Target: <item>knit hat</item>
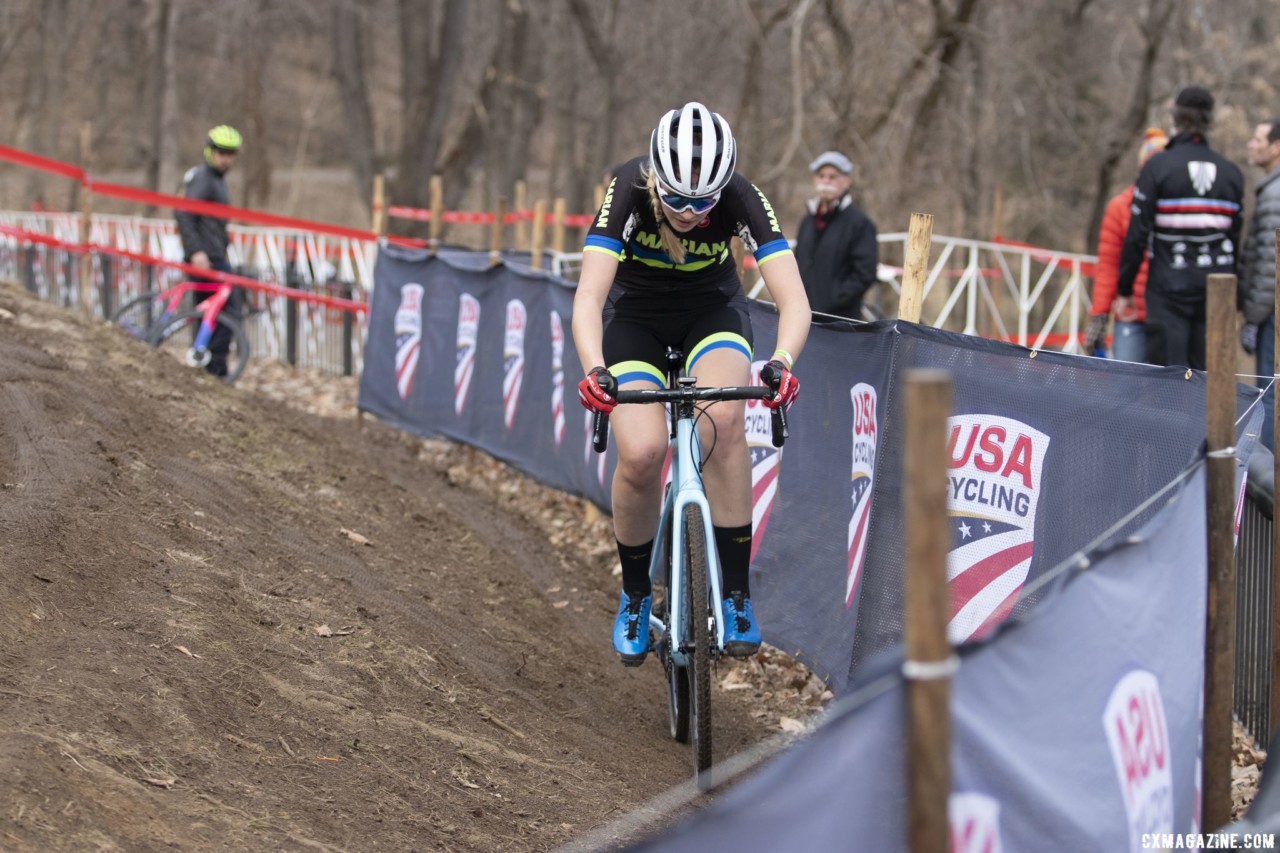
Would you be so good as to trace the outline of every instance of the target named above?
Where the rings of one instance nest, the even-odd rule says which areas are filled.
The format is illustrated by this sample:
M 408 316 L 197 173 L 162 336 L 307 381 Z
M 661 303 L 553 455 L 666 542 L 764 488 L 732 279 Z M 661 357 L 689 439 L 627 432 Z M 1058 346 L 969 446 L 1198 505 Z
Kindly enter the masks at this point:
M 1154 154 L 1165 149 L 1168 141 L 1168 136 L 1164 131 L 1158 128 L 1151 127 L 1146 130 L 1139 148 L 1139 164 L 1140 168 Z
M 815 172 L 825 166 L 831 166 L 843 173 L 847 175 L 852 173 L 853 165 L 849 159 L 844 155 L 837 151 L 826 151 L 818 156 L 809 166 L 811 172 Z
M 1202 87 L 1193 85 L 1184 88 L 1176 95 L 1175 105 L 1210 112 L 1214 109 L 1214 99 L 1210 92 Z

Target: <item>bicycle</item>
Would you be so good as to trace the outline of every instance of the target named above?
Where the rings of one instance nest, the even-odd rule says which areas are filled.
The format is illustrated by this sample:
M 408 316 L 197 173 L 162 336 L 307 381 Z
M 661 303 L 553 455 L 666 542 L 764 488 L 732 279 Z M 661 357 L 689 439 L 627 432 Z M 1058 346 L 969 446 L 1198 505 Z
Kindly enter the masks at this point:
M 146 292 L 128 301 L 112 314 L 110 319 L 133 337 L 157 349 L 171 344 L 176 348 L 182 348 L 186 336 L 179 334 L 185 329 L 191 330 L 191 344 L 182 354 L 182 359 L 188 366 L 202 368 L 212 359 L 209 348 L 216 326 L 222 326 L 230 336 L 230 349 L 227 356 L 227 375 L 222 379 L 229 384 L 235 382 L 245 370 L 250 353 L 249 340 L 240 322 L 225 309 L 233 291 L 233 284 L 185 281 L 163 290 Z M 181 310 L 187 293 L 208 292 L 213 294 L 193 308 Z
M 662 663 L 667 682 L 670 734 L 678 743 L 690 743 L 697 782 L 704 790 L 710 787 L 710 769 L 712 762 L 711 665 L 724 654 L 724 626 L 721 619 L 720 575 L 709 506 L 700 473 L 703 461 L 696 423 L 702 409 L 695 404 L 734 400 L 761 400 L 773 396 L 782 378 L 767 364 L 762 372 L 765 386 L 697 388 L 696 378 L 682 375 L 683 352 L 668 350 L 668 387 L 663 389 L 627 390 L 606 389 L 619 404 L 658 403 L 670 405 L 671 479 L 665 488 L 650 568 L 653 586 L 665 590 L 665 600 L 655 605 L 650 614 L 651 646 Z M 608 416 L 596 412 L 593 422 L 593 449 L 602 454 L 607 448 Z M 780 406 L 772 414 L 772 443 L 780 448 L 789 434 L 784 409 Z

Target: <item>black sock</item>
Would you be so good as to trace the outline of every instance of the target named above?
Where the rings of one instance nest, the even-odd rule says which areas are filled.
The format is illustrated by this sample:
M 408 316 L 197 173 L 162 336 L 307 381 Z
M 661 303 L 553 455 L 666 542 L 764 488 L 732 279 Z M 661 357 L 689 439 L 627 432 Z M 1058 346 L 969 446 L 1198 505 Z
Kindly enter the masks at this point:
M 625 545 L 618 541 L 617 548 L 622 567 L 623 589 L 629 597 L 646 596 L 651 593 L 650 564 L 654 541 L 650 541 L 636 546 Z
M 749 582 L 749 568 L 752 540 L 752 526 L 748 524 L 738 527 L 714 527 L 714 536 L 721 567 L 722 582 L 722 592 L 726 598 L 732 593 L 739 592 L 745 597 L 750 597 Z

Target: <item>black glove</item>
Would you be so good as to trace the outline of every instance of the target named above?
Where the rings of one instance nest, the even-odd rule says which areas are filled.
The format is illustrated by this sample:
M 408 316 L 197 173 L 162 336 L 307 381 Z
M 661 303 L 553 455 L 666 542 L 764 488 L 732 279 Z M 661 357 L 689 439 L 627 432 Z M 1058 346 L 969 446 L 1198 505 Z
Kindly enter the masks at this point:
M 1091 356 L 1103 349 L 1106 336 L 1109 317 L 1105 314 L 1091 314 L 1086 325 L 1085 338 L 1085 354 Z
M 1255 354 L 1257 349 L 1259 328 L 1257 324 L 1247 323 L 1240 328 L 1240 343 L 1247 354 Z

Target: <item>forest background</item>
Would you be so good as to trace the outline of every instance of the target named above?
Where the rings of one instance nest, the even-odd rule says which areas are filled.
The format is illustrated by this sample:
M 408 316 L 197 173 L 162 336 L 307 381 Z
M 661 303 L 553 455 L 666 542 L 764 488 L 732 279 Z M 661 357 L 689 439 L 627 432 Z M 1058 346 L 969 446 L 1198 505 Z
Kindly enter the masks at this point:
M 806 163 L 823 149 L 843 149 L 856 163 L 855 196 L 884 232 L 903 231 L 913 210 L 934 214 L 934 233 L 981 239 L 999 235 L 1065 250 L 1092 251 L 1103 204 L 1136 175 L 1136 146 L 1146 126 L 1166 126 L 1172 94 L 1192 82 L 1210 88 L 1219 103 L 1211 143 L 1256 178 L 1244 155 L 1254 124 L 1280 114 L 1280 19 L 1271 0 L 463 0 L 5 0 L 0 3 L 0 143 L 77 163 L 83 126 L 89 123 L 91 172 L 101 178 L 175 193 L 185 169 L 199 162 L 205 130 L 223 122 L 239 128 L 247 140 L 231 181 L 232 203 L 346 226 L 369 227 L 373 175 L 385 174 L 391 204 L 427 207 L 429 175 L 442 174 L 447 208 L 488 211 L 522 179 L 531 199 L 565 197 L 570 213 L 591 211 L 595 187 L 610 167 L 646 150 L 650 130 L 663 111 L 696 98 L 727 116 L 740 142 L 739 169 L 767 192 L 792 236 L 811 187 Z M 77 209 L 75 183 L 0 164 L 0 209 Z M 102 199 L 94 209 L 143 213 Z M 392 232 L 411 233 L 412 222 L 392 221 Z M 479 245 L 482 235 L 444 234 Z

